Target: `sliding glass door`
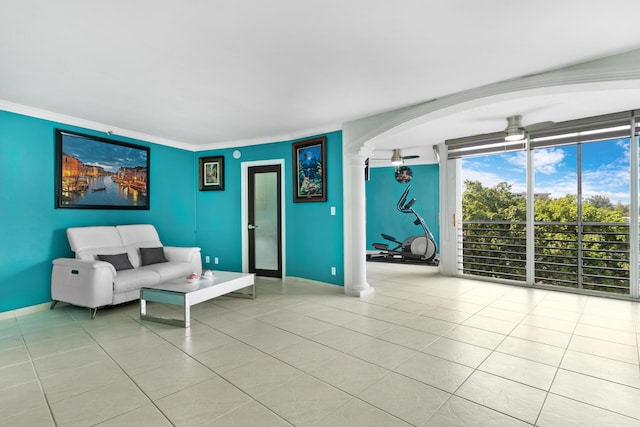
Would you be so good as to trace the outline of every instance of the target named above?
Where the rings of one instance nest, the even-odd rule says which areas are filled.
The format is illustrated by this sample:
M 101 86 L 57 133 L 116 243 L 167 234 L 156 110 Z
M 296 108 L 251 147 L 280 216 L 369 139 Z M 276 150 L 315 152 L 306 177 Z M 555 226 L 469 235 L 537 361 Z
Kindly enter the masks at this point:
M 546 129 L 530 134 L 521 146 L 505 145 L 503 133 L 480 135 L 477 144 L 472 136 L 446 142 L 449 160 L 459 162 L 463 221 L 458 226 L 458 274 L 488 277 L 503 281 L 513 281 L 534 286 L 571 288 L 587 292 L 600 292 L 638 297 L 639 244 L 640 238 L 638 195 L 638 130 L 634 111 L 555 124 Z
M 629 212 L 630 188 L 629 139 L 616 139 L 534 150 L 534 177 L 537 196 L 534 200 L 535 226 L 535 284 L 629 294 Z

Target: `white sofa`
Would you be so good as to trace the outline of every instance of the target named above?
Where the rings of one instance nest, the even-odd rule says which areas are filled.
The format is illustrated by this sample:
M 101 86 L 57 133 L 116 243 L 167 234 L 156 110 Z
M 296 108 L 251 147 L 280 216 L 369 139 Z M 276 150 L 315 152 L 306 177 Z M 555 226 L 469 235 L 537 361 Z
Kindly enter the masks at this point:
M 54 260 L 51 283 L 52 310 L 58 301 L 89 308 L 93 319 L 99 307 L 118 304 L 139 299 L 141 287 L 152 285 L 186 276 L 191 273 L 202 274 L 200 247 L 173 247 L 163 246 L 154 225 L 144 224 L 132 225 L 77 227 L 67 229 L 67 235 L 71 248 L 75 254 L 75 258 L 61 258 Z M 109 259 L 109 263 L 98 258 Z

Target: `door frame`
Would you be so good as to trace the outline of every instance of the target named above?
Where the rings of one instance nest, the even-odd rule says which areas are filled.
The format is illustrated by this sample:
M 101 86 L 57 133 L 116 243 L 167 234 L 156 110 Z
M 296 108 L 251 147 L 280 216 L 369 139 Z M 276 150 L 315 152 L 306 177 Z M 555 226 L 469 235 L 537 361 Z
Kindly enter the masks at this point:
M 242 272 L 248 272 L 249 268 L 248 226 L 248 171 L 250 167 L 279 165 L 281 170 L 280 177 L 281 204 L 280 208 L 281 222 L 281 241 L 282 281 L 286 276 L 286 219 L 285 174 L 285 159 L 271 159 L 267 160 L 241 162 L 241 228 L 242 250 Z

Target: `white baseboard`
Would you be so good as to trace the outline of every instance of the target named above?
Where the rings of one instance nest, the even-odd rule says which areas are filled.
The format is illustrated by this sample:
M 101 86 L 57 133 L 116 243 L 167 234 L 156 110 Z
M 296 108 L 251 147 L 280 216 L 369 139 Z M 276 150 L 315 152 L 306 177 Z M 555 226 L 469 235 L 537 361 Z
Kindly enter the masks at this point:
M 46 302 L 48 303 L 43 303 L 14 310 L 10 310 L 5 312 L 0 312 L 0 320 L 10 319 L 32 313 L 41 311 L 48 310 L 52 302 Z

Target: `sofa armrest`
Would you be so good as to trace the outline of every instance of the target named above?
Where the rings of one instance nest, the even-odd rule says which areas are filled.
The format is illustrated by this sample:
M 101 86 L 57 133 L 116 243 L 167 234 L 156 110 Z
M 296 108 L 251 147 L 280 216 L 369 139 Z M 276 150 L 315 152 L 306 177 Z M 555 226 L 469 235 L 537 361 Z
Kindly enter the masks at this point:
M 51 294 L 53 300 L 91 308 L 95 308 L 112 304 L 113 298 L 113 283 L 116 276 L 116 271 L 112 264 L 102 261 L 81 260 L 69 258 L 58 258 L 53 261 L 53 268 L 51 282 Z
M 202 272 L 202 262 L 200 252 L 202 248 L 196 247 L 183 247 L 165 246 L 164 249 L 165 256 L 168 261 L 190 262 L 193 266 L 193 271 L 199 274 Z

